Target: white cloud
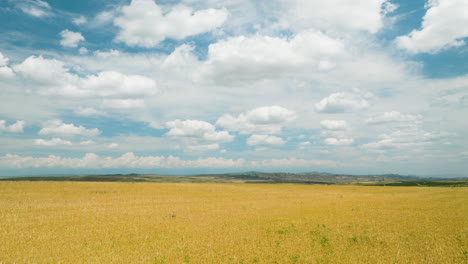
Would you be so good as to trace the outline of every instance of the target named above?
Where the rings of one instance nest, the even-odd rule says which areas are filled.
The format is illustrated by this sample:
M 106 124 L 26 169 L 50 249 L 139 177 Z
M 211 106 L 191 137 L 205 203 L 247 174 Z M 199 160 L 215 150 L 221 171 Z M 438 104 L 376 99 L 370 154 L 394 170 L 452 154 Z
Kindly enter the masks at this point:
M 95 144 L 95 142 L 91 140 L 85 140 L 87 141 L 82 141 L 78 144 L 83 145 L 87 146 L 85 145 L 91 145 Z
M 354 139 L 350 138 L 326 138 L 324 141 L 325 144 L 330 145 L 349 145 L 353 143 L 354 141 Z
M 122 96 L 126 98 L 129 97 L 138 97 L 157 92 L 155 80 L 139 75 L 127 75 L 117 72 L 102 72 L 97 75 L 86 76 L 88 77 L 82 80 L 82 85 L 83 91 L 87 91 L 103 97 L 117 97 Z
M 119 109 L 129 109 L 144 108 L 145 106 L 145 101 L 142 99 L 104 99 L 102 105 L 102 107 L 108 108 Z
M 15 75 L 12 69 L 8 67 L 4 66 L 5 67 L 0 67 L 0 79 L 3 78 L 13 78 Z
M 332 130 L 346 130 L 348 127 L 348 125 L 346 121 L 344 120 L 322 120 L 320 123 L 320 124 L 323 129 Z
M 186 152 L 202 152 L 212 150 L 216 150 L 220 148 L 219 144 L 204 144 L 202 145 L 195 145 L 189 146 L 183 150 Z
M 111 25 L 113 21 L 116 17 L 117 16 L 118 8 L 111 8 L 111 9 L 103 11 L 98 13 L 91 19 L 87 25 L 94 28 L 98 27 L 111 26 Z
M 15 1 L 16 3 L 15 2 L 16 7 L 23 11 L 23 12 L 35 17 L 39 17 L 48 16 L 52 14 L 50 5 L 47 2 L 39 0 L 23 0 L 19 1 Z
M 366 123 L 372 125 L 376 125 L 389 123 L 410 122 L 417 123 L 421 121 L 422 117 L 421 115 L 417 115 L 403 114 L 397 111 L 391 111 L 389 112 L 377 113 L 373 115 L 366 120 Z
M 405 36 L 401 36 L 396 39 L 396 43 L 398 47 L 402 48 L 414 53 L 419 53 L 423 52 L 432 53 L 436 53 L 444 49 L 465 45 L 463 38 L 468 37 L 468 15 L 468 1 L 464 0 L 429 0 L 427 6 L 428 9 L 423 18 L 422 27 L 420 30 L 414 30 Z
M 89 137 L 98 135 L 102 132 L 96 128 L 88 129 L 82 126 L 76 126 L 73 124 L 68 124 L 64 123 L 60 120 L 50 120 L 45 123 L 43 127 L 38 134 L 43 135 L 69 136 L 78 136 L 76 135 L 87 136 Z
M 385 2 L 384 2 L 382 6 L 382 12 L 385 14 L 393 13 L 395 11 L 399 8 L 399 5 L 394 3 L 388 2 L 389 1 Z
M 14 73 L 12 69 L 8 67 L 7 66 L 9 61 L 10 60 L 6 57 L 0 52 L 0 78 L 10 78 L 14 77 Z
M 116 39 L 130 46 L 153 47 L 167 38 L 179 39 L 211 31 L 217 28 L 223 24 L 227 18 L 228 14 L 225 9 L 207 9 L 194 12 L 191 8 L 183 5 L 178 5 L 172 8 L 170 12 L 164 14 L 160 7 L 152 0 L 133 0 L 130 5 L 122 7 L 121 11 L 121 15 L 114 20 L 114 24 L 121 29 Z
M 34 142 L 35 145 L 46 146 L 50 146 L 67 145 L 72 145 L 72 142 L 65 140 L 63 140 L 59 138 L 54 138 L 50 140 L 38 139 L 37 138 Z
M 10 154 L 0 157 L 0 166 L 7 168 L 68 168 L 72 169 L 81 168 L 147 168 L 174 168 L 178 169 L 191 168 L 281 168 L 290 167 L 294 168 L 301 167 L 335 167 L 339 165 L 337 162 L 328 160 L 310 160 L 293 158 L 283 159 L 275 159 L 255 161 L 247 161 L 244 159 L 229 159 L 218 157 L 214 157 L 200 158 L 192 160 L 186 160 L 173 156 L 137 156 L 132 152 L 128 152 L 118 157 L 102 157 L 93 153 L 88 153 L 80 158 L 67 158 L 54 155 L 50 155 L 46 157 L 38 157 L 22 156 Z
M 91 107 L 80 107 L 74 111 L 74 113 L 80 116 L 90 116 L 102 114 L 101 112 Z
M 318 31 L 313 31 L 309 30 L 300 33 L 291 38 L 272 37 L 257 35 L 249 37 L 241 36 L 229 38 L 210 45 L 208 49 L 207 73 L 218 83 L 233 85 L 241 84 L 247 82 L 265 79 L 275 79 L 280 78 L 282 74 L 295 72 L 301 68 L 307 66 L 327 70 L 334 67 L 333 60 L 339 55 L 344 53 L 344 45 L 340 40 L 334 39 Z
M 340 83 L 345 86 L 355 86 L 362 87 L 364 83 L 372 85 L 371 87 L 375 88 L 376 84 L 389 86 L 390 84 L 395 85 L 401 85 L 400 81 L 412 78 L 411 75 L 416 76 L 420 74 L 422 68 L 422 64 L 414 62 L 401 60 L 400 58 L 391 55 L 384 52 L 375 50 L 370 47 L 355 47 L 348 49 L 358 49 L 358 51 L 340 62 L 342 63 L 336 67 L 336 69 L 338 74 L 334 78 L 343 80 Z
M 429 132 L 416 128 L 411 127 L 407 129 L 401 129 L 393 131 L 392 132 L 379 135 L 379 140 L 362 145 L 364 149 L 376 150 L 397 149 L 408 148 L 412 148 L 419 147 L 432 144 L 435 141 L 439 139 L 448 137 L 450 135 L 441 134 L 437 134 Z
M 121 55 L 120 51 L 113 49 L 111 49 L 107 51 L 102 51 L 98 50 L 94 52 L 94 55 L 101 58 L 105 58 L 115 56 L 119 56 Z
M 366 31 L 370 33 L 377 33 L 383 26 L 383 20 L 386 14 L 395 10 L 397 6 L 386 4 L 387 0 L 369 0 L 365 1 L 333 0 L 322 1 L 300 0 L 281 0 L 284 6 L 283 17 L 282 23 L 290 25 L 291 27 L 300 29 L 307 28 L 316 28 L 325 29 L 333 31 L 340 31 L 359 30 Z
M 336 167 L 340 164 L 335 161 L 327 160 L 313 160 L 293 158 L 289 158 L 285 159 L 276 159 L 257 161 L 253 161 L 251 167 L 268 168 L 288 168 L 286 167 L 297 168 L 318 167 Z
M 70 31 L 68 29 L 60 32 L 62 39 L 60 42 L 60 44 L 64 47 L 69 47 L 73 48 L 77 47 L 79 42 L 81 41 L 85 41 L 85 39 L 81 33 L 80 32 L 76 32 Z
M 0 52 L 0 66 L 7 66 L 8 64 L 9 59 L 6 57 Z
M 190 138 L 198 141 L 211 142 L 217 142 L 219 143 L 232 141 L 234 137 L 226 131 L 216 131 L 216 129 L 213 125 L 209 123 L 204 121 L 194 120 L 185 120 L 183 121 L 179 120 L 175 120 L 166 123 L 166 127 L 170 129 L 166 134 L 166 136 L 184 138 Z
M 195 47 L 187 44 L 183 44 L 178 47 L 170 54 L 165 58 L 162 64 L 163 68 L 167 69 L 169 68 L 173 70 L 180 70 L 185 74 L 188 72 L 193 70 L 194 66 L 200 63 L 196 57 L 193 53 Z
M 258 133 L 271 134 L 280 132 L 284 123 L 294 120 L 296 116 L 295 112 L 280 106 L 266 106 L 256 108 L 244 114 L 241 114 L 237 117 L 227 114 L 223 115 L 217 120 L 216 125 L 221 126 L 230 131 L 238 131 L 244 134 L 253 133 Z
M 79 54 L 83 55 L 88 53 L 88 49 L 84 47 L 80 47 L 79 52 Z
M 286 143 L 285 142 L 282 138 L 275 136 L 265 135 L 253 134 L 255 135 L 251 135 L 247 140 L 247 144 L 250 145 L 254 146 L 255 145 L 265 146 L 276 145 L 283 145 Z
M 243 159 L 228 159 L 216 157 L 201 158 L 193 160 L 184 160 L 178 157 L 170 156 L 136 156 L 132 151 L 115 158 L 111 157 L 101 157 L 93 153 L 87 153 L 81 158 L 63 158 L 59 156 L 51 155 L 44 157 L 24 157 L 16 155 L 8 154 L 0 158 L 0 166 L 11 168 L 174 168 L 178 169 L 185 168 L 227 168 L 244 167 L 247 162 Z
M 301 149 L 305 149 L 312 144 L 311 143 L 310 141 L 304 141 L 299 143 L 299 148 Z
M 26 123 L 23 121 L 18 121 L 13 124 L 7 125 L 5 120 L 0 120 L 0 132 L 8 132 L 17 133 L 21 133 L 25 130 L 24 129 Z
M 114 98 L 137 99 L 147 95 L 154 94 L 158 91 L 154 80 L 140 75 L 127 75 L 119 72 L 111 71 L 106 71 L 100 72 L 96 75 L 89 75 L 82 77 L 70 73 L 63 62 L 55 59 L 46 59 L 41 56 L 38 57 L 30 56 L 20 64 L 13 66 L 13 69 L 24 77 L 34 82 L 33 87 L 45 94 L 53 94 L 74 97 L 94 97 L 96 96 L 108 98 Z
M 41 56 L 38 57 L 34 56 L 30 56 L 21 63 L 13 66 L 14 71 L 20 74 L 25 77 L 41 83 L 55 83 L 60 81 L 65 82 L 71 81 L 73 77 L 68 71 L 63 62 L 55 59 L 46 59 Z
M 83 16 L 81 16 L 79 17 L 75 18 L 71 21 L 76 25 L 81 25 L 87 23 L 87 18 Z
M 342 113 L 366 108 L 370 105 L 365 99 L 360 96 L 352 94 L 346 93 L 333 93 L 316 104 L 315 105 L 317 112 L 322 113 Z
M 348 123 L 344 120 L 321 120 L 320 124 L 323 130 L 321 132 L 322 136 L 326 137 L 324 143 L 328 145 L 349 145 L 353 143 L 354 139 L 347 137 Z
M 110 143 L 108 146 L 109 149 L 115 149 L 119 147 L 119 144 L 117 143 Z

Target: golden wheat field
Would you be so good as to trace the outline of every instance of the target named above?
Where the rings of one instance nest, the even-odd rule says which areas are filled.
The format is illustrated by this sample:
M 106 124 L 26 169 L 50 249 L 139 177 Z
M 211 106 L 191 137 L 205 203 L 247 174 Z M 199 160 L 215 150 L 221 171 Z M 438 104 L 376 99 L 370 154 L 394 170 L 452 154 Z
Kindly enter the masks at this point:
M 73 182 L 0 182 L 0 263 L 468 263 L 468 188 L 377 187 L 339 186 L 227 184 L 92 183 Z

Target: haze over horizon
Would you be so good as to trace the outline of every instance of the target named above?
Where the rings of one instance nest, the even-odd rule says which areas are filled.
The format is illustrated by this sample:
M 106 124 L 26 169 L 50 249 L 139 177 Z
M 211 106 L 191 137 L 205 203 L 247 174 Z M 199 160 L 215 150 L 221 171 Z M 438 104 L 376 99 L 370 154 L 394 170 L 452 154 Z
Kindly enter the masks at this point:
M 322 1 L 316 0 L 132 0 L 67 1 L 53 0 L 0 0 L 0 161 L 0 176 L 41 174 L 118 173 L 150 173 L 189 174 L 210 172 L 275 171 L 297 172 L 316 171 L 353 174 L 460 175 L 468 171 L 468 44 L 468 0 L 373 0 L 361 1 L 337 0 Z

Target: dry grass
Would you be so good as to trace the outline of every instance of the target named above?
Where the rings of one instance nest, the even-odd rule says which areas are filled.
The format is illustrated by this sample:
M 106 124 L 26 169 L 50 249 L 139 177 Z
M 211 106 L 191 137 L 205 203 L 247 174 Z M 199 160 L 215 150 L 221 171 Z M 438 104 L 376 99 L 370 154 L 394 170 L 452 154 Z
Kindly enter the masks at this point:
M 376 187 L 280 185 L 210 184 L 101 183 L 54 182 L 0 182 L 0 263 L 468 263 L 468 188 Z

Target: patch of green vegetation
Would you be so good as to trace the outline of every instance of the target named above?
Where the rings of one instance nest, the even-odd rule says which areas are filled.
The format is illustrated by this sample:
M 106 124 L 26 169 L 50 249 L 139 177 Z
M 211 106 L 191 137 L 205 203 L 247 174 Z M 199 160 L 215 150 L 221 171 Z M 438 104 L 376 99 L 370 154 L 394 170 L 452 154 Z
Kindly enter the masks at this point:
M 409 186 L 430 187 L 468 187 L 468 181 L 402 181 L 400 182 L 384 182 L 364 183 L 360 183 L 356 185 L 369 186 Z

